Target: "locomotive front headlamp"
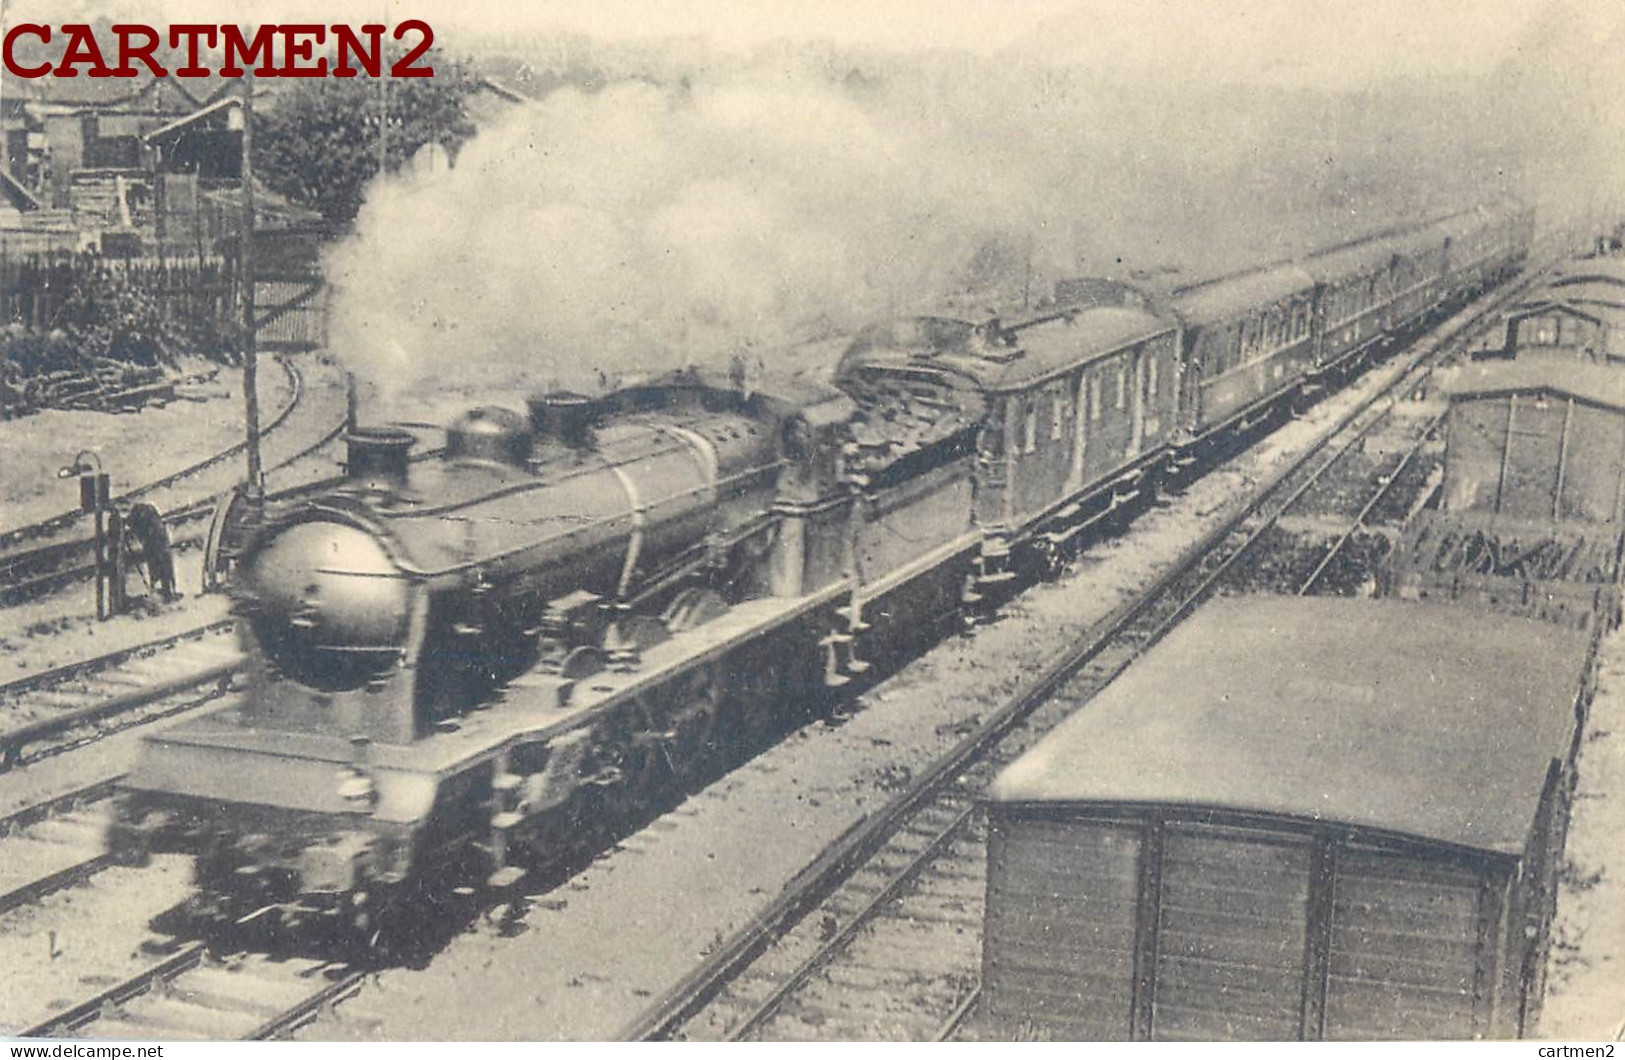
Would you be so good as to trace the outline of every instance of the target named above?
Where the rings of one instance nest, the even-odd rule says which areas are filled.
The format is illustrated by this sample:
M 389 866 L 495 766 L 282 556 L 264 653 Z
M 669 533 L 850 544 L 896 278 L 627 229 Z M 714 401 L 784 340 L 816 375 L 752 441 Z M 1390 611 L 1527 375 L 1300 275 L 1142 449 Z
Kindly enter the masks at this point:
M 344 801 L 352 803 L 370 803 L 376 800 L 376 787 L 371 776 L 361 770 L 352 767 L 339 770 L 337 774 L 338 781 L 337 792 Z
M 58 472 L 59 480 L 100 471 L 102 466 L 99 455 L 92 451 L 85 450 L 78 453 L 71 464 L 60 468 Z

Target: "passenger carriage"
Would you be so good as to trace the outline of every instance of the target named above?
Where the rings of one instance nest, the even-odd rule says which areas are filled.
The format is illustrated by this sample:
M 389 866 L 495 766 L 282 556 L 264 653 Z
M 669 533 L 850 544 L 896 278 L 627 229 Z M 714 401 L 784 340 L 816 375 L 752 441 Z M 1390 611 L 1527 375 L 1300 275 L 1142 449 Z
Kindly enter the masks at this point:
M 869 329 L 836 369 L 837 384 L 860 403 L 849 461 L 863 483 L 870 518 L 857 535 L 856 568 L 866 578 L 973 527 L 979 541 L 976 580 L 981 589 L 1008 578 L 1010 548 L 1028 548 L 1050 557 L 1087 524 L 1133 499 L 1160 469 L 1179 424 L 1180 377 L 1176 325 L 1150 311 L 1140 291 L 1099 280 L 1094 300 L 1007 325 L 924 318 Z M 933 473 L 943 481 L 934 488 L 920 472 L 936 460 L 953 470 Z M 943 505 L 919 503 L 922 492 L 936 488 Z M 915 426 L 929 413 L 931 430 Z
M 1283 393 L 1290 393 L 1315 371 L 1314 327 L 1315 279 L 1295 264 L 1282 264 L 1176 290 L 1169 300 L 1183 323 L 1183 352 L 1188 375 L 1181 410 L 1181 422 L 1189 436 L 1200 436 L 1275 409 Z

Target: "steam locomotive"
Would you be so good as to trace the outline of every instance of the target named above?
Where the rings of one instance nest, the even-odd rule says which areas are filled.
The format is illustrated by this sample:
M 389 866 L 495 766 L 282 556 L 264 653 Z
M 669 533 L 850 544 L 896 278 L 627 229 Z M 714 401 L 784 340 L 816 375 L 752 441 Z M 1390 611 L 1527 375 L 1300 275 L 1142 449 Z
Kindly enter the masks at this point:
M 873 326 L 849 342 L 829 383 L 688 370 L 620 385 L 600 395 L 538 394 L 524 413 L 476 408 L 450 426 L 443 452 L 413 458 L 414 435 L 376 427 L 351 434 L 346 478 L 266 511 L 237 549 L 232 587 L 249 674 L 243 696 L 213 712 L 148 736 L 124 784 L 109 844 L 130 859 L 161 850 L 195 853 L 200 888 L 234 910 L 329 918 L 362 929 L 436 866 L 471 858 L 491 886 L 507 886 L 599 815 L 625 812 L 783 729 L 788 719 L 870 668 L 1007 593 L 1025 565 L 1053 569 L 1078 537 L 1199 459 L 1206 447 L 1343 381 L 1400 336 L 1514 272 L 1529 252 L 1533 213 L 1507 201 L 1198 285 L 1161 291 L 1101 278 L 1061 283 L 1051 304 L 1019 320 L 919 318 Z

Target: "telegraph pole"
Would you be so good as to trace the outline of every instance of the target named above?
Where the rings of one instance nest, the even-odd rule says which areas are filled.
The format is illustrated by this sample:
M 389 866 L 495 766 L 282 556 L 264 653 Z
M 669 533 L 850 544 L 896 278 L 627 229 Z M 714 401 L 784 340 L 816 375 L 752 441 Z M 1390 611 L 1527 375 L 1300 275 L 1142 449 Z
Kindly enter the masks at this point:
M 254 199 L 252 177 L 253 83 L 249 71 L 243 74 L 241 179 L 243 211 L 239 242 L 239 293 L 243 334 L 243 382 L 245 402 L 247 469 L 246 497 L 252 507 L 257 508 L 263 504 L 263 476 L 261 459 L 259 407 L 257 391 L 257 340 L 255 314 L 255 288 L 253 266 Z
M 378 79 L 379 111 L 380 124 L 377 143 L 378 159 L 378 171 L 377 178 L 381 183 L 387 171 L 387 86 L 388 82 L 387 71 L 384 67 L 388 60 L 380 47 L 380 75 Z

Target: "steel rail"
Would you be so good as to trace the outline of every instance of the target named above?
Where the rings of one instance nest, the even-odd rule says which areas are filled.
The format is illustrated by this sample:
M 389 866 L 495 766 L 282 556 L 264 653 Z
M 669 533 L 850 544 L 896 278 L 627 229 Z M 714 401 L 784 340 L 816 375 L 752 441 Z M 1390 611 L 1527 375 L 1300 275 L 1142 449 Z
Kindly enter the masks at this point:
M 114 501 L 127 501 L 179 482 L 242 452 L 248 443 L 244 440 L 171 474 L 133 488 L 115 497 Z M 72 526 L 87 513 L 75 509 L 23 526 L 0 531 L 0 548 Z M 275 358 L 288 378 L 291 391 L 289 402 L 266 427 L 266 432 L 277 429 L 292 413 L 304 396 L 303 376 L 289 358 L 277 354 Z M 9 572 L 13 559 L 31 554 L 22 552 L 0 558 L 0 572 Z
M 323 1010 L 353 995 L 360 990 L 368 974 L 364 969 L 350 972 L 327 986 L 291 1006 L 284 1012 L 266 1021 L 245 1037 L 249 1040 L 263 1041 L 279 1038 L 295 1030 L 318 1017 Z
M 169 957 L 136 973 L 69 1008 L 23 1030 L 18 1037 L 35 1039 L 56 1037 L 95 1022 L 105 1007 L 120 1005 L 201 964 L 207 954 L 203 943 L 190 943 Z
M 161 651 L 187 640 L 195 639 L 231 628 L 233 620 L 225 619 L 190 628 L 169 636 L 60 666 L 0 684 L 0 701 L 15 698 L 29 692 L 42 690 L 74 680 L 89 677 L 146 653 Z
M 174 677 L 156 680 L 130 691 L 113 694 L 73 708 L 62 710 L 12 728 L 0 729 L 0 773 L 24 764 L 25 748 L 85 725 L 99 722 L 214 682 L 215 687 L 195 700 L 172 707 L 149 721 L 191 708 L 224 693 L 243 661 L 229 658 Z M 231 620 L 223 620 L 91 660 L 64 667 L 0 688 L 7 693 L 20 685 L 27 685 L 18 696 L 78 679 L 92 679 L 142 655 L 175 649 L 181 643 L 232 627 Z M 32 761 L 48 755 L 40 754 L 27 760 Z
M 1324 554 L 1313 570 L 1296 589 L 1295 595 L 1307 596 L 1324 575 L 1330 565 L 1359 531 L 1365 528 L 1366 521 L 1375 507 L 1387 497 L 1416 456 L 1427 443 L 1434 430 L 1446 419 L 1447 413 L 1439 413 L 1430 420 L 1414 443 L 1357 514 L 1349 526 Z

